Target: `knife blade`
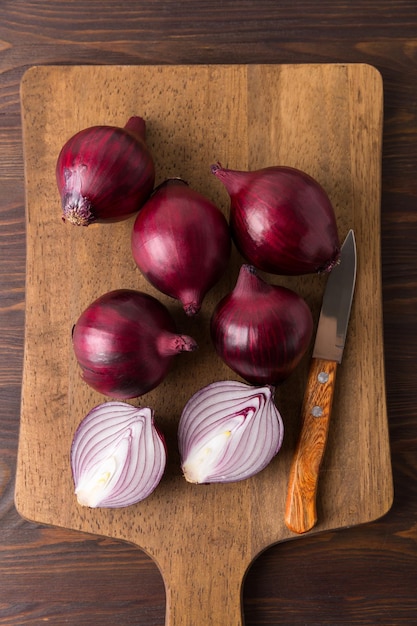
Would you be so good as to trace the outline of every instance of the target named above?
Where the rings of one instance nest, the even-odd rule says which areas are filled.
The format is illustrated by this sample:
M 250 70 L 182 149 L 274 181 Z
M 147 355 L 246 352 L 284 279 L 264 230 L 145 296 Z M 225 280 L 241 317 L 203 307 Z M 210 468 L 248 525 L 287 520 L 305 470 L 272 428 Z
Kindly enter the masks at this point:
M 288 528 L 294 532 L 301 534 L 313 528 L 317 521 L 316 501 L 319 473 L 326 445 L 333 400 L 337 369 L 342 360 L 355 286 L 357 258 L 354 231 L 350 230 L 342 246 L 339 264 L 334 267 L 328 277 L 323 299 L 301 413 L 301 429 L 290 470 L 285 510 L 285 522 Z

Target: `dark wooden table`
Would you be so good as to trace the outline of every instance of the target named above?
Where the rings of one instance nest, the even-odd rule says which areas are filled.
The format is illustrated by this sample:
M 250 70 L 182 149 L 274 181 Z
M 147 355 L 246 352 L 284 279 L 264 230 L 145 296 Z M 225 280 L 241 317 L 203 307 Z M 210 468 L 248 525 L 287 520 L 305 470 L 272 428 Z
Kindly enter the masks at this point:
M 393 508 L 380 520 L 355 528 L 308 537 L 272 547 L 254 562 L 244 584 L 244 608 L 247 625 L 406 625 L 417 624 L 417 140 L 417 0 L 240 0 L 214 0 L 210 2 L 161 0 L 114 2 L 110 0 L 47 2 L 0 0 L 0 449 L 0 624 L 107 625 L 163 626 L 165 601 L 163 581 L 155 564 L 140 550 L 119 542 L 33 524 L 21 519 L 14 508 L 14 478 L 18 440 L 25 304 L 25 237 L 24 180 L 18 84 L 26 68 L 36 64 L 264 63 L 364 62 L 377 66 L 384 80 L 384 125 L 382 215 L 383 298 L 387 394 L 395 492 Z

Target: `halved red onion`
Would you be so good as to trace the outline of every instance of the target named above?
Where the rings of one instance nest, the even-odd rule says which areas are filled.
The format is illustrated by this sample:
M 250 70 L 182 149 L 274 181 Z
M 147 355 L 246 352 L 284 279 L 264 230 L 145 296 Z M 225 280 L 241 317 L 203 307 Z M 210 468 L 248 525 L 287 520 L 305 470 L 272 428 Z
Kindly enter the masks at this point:
M 138 408 L 124 402 L 110 401 L 94 407 L 82 421 L 75 432 L 71 449 L 71 464 L 76 496 L 80 505 L 88 507 L 119 508 L 132 505 L 148 497 L 158 485 L 163 475 L 166 464 L 166 451 L 164 439 L 155 426 L 153 410 L 149 407 Z
M 192 396 L 185 406 L 179 422 L 178 439 L 182 471 L 187 481 L 193 483 L 225 483 L 239 481 L 249 478 L 264 469 L 278 452 L 282 444 L 284 429 L 281 416 L 274 402 L 274 388 L 270 386 L 256 387 L 235 380 L 217 382 L 207 385 Z

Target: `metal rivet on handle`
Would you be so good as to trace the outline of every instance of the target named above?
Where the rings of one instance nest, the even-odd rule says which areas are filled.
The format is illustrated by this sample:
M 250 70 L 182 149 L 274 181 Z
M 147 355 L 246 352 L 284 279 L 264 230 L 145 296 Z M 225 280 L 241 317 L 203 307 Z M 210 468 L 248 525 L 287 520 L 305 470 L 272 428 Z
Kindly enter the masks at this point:
M 312 408 L 311 413 L 314 417 L 321 417 L 323 414 L 323 408 L 317 405 Z
M 328 382 L 329 378 L 329 374 L 327 372 L 323 371 L 321 371 L 318 375 L 318 381 L 323 384 Z

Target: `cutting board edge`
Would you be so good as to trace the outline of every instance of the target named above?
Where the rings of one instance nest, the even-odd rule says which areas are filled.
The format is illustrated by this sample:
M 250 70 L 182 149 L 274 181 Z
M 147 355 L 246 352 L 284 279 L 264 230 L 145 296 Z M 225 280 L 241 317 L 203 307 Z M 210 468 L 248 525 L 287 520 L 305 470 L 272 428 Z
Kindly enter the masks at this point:
M 266 63 L 197 63 L 193 64 L 181 63 L 172 64 L 168 63 L 130 64 L 96 64 L 92 65 L 88 64 L 36 64 L 29 67 L 25 70 L 20 80 L 19 92 L 21 102 L 26 82 L 31 79 L 30 74 L 38 72 L 57 71 L 67 71 L 96 68 L 99 69 L 118 68 L 123 69 L 142 68 L 215 68 L 228 68 L 239 67 L 243 68 L 258 67 L 291 67 L 295 68 L 302 67 L 337 67 L 342 68 L 367 67 L 378 75 L 381 83 L 384 81 L 381 72 L 375 65 L 364 62 L 334 62 L 298 63 Z

